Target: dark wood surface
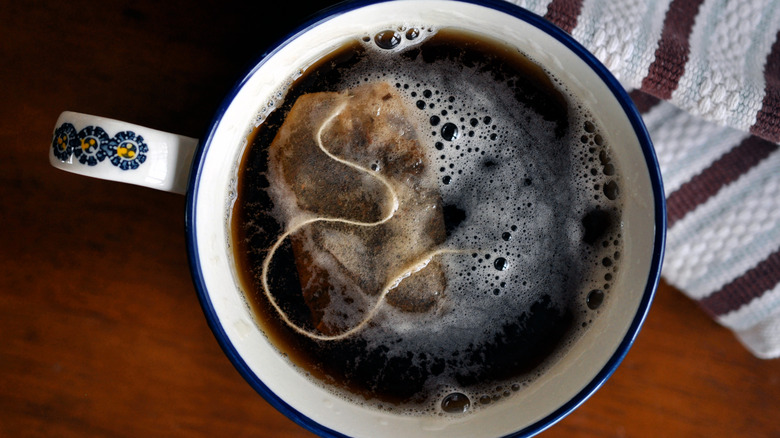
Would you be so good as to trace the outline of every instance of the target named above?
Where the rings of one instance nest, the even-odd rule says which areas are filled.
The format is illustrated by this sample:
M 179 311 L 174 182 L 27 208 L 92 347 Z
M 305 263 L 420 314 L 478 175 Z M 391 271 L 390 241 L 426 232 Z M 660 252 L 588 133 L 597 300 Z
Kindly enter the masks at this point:
M 274 410 L 246 384 L 222 353 L 203 318 L 188 272 L 183 229 L 183 196 L 76 176 L 50 168 L 47 155 L 55 120 L 63 109 L 98 114 L 199 138 L 223 96 L 264 47 L 324 3 L 288 1 L 268 11 L 260 2 L 156 2 L 142 0 L 101 2 L 0 2 L 0 221 L 4 231 L 0 247 L 0 437 L 165 436 L 225 436 L 302 437 L 311 435 Z M 541 436 L 601 436 L 780 437 L 780 361 L 762 361 L 751 356 L 727 330 L 717 325 L 677 290 L 662 284 L 643 331 L 618 371 L 587 403 Z

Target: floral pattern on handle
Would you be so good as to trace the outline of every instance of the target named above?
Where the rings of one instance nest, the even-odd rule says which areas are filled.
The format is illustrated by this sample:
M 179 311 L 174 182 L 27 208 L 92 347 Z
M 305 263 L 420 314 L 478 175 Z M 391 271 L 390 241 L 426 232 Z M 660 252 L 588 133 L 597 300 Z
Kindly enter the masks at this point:
M 145 162 L 149 149 L 142 136 L 132 131 L 123 131 L 110 138 L 102 127 L 88 126 L 77 132 L 74 126 L 70 123 L 64 123 L 55 130 L 52 142 L 52 147 L 54 155 L 63 162 L 69 160 L 71 156 L 75 157 L 79 163 L 90 166 L 94 166 L 108 158 L 109 162 L 122 170 L 131 170 L 136 169 Z
M 78 159 L 80 163 L 93 166 L 102 161 L 107 157 L 107 153 L 101 146 L 107 144 L 109 137 L 103 129 L 99 127 L 88 126 L 78 133 L 78 146 L 73 151 L 73 155 Z
M 78 145 L 78 140 L 77 133 L 73 125 L 69 123 L 63 123 L 60 127 L 55 130 L 52 145 L 54 155 L 63 162 L 68 160 L 73 153 L 73 151 Z

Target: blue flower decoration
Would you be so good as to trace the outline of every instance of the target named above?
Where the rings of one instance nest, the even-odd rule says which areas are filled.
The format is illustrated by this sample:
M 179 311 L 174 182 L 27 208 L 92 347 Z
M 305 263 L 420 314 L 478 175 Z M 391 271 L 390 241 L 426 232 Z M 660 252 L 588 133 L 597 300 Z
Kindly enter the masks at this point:
M 52 147 L 54 155 L 63 162 L 68 160 L 73 153 L 75 149 L 79 146 L 79 142 L 75 128 L 71 123 L 63 123 L 60 127 L 55 130 L 52 142 Z
M 104 149 L 112 164 L 123 170 L 129 170 L 138 168 L 146 159 L 146 155 L 148 148 L 142 136 L 138 135 L 131 131 L 123 131 L 116 134 L 106 145 Z
M 105 145 L 107 145 L 110 139 L 106 132 L 100 127 L 87 126 L 78 133 L 78 146 L 74 148 L 73 153 L 80 163 L 92 166 L 96 165 L 107 157 L 106 149 Z

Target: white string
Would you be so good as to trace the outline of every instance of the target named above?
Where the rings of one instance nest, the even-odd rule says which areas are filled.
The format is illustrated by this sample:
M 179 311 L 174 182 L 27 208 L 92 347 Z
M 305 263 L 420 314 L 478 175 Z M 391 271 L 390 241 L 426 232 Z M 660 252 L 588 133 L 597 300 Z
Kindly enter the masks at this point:
M 425 268 L 435 256 L 448 253 L 458 254 L 467 252 L 462 250 L 438 249 L 421 256 L 409 264 L 397 275 L 388 282 L 379 295 L 375 304 L 362 320 L 356 326 L 336 335 L 325 335 L 311 332 L 304 329 L 295 324 L 278 304 L 270 291 L 267 276 L 271 261 L 276 251 L 285 239 L 305 226 L 317 222 L 323 222 L 340 223 L 357 226 L 377 226 L 385 223 L 393 217 L 399 206 L 398 196 L 388 180 L 380 174 L 331 154 L 323 145 L 322 136 L 325 129 L 343 110 L 349 102 L 345 100 L 324 120 L 316 135 L 317 146 L 331 159 L 372 176 L 380 181 L 388 190 L 392 198 L 392 205 L 385 217 L 376 222 L 369 223 L 338 218 L 317 217 L 301 221 L 291 221 L 289 229 L 281 235 L 270 249 L 263 263 L 262 276 L 262 283 L 265 295 L 282 320 L 292 329 L 298 333 L 315 340 L 328 341 L 340 340 L 348 337 L 364 328 L 377 312 L 389 291 L 398 286 L 404 279 Z

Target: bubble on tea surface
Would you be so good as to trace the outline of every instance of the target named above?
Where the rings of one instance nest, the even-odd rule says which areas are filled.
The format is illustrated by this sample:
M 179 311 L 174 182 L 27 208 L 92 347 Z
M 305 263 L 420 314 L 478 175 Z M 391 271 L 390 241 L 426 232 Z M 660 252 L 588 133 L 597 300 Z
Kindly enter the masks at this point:
M 405 37 L 406 35 L 407 40 L 413 40 L 419 37 L 420 33 L 419 29 L 415 28 L 411 28 L 406 31 Z
M 448 122 L 443 125 L 441 129 L 441 134 L 444 139 L 448 141 L 453 141 L 459 137 L 459 132 L 458 128 L 454 123 Z
M 583 218 L 581 222 L 584 229 L 584 233 L 582 239 L 585 243 L 592 245 L 594 244 L 607 233 L 612 224 L 612 219 L 609 213 L 600 209 L 594 209 L 587 213 Z
M 461 414 L 467 412 L 471 404 L 470 399 L 465 394 L 458 392 L 454 392 L 449 394 L 442 400 L 441 405 L 442 411 L 452 414 Z
M 601 164 L 606 164 L 611 162 L 611 158 L 607 152 L 605 151 L 607 150 L 603 150 L 599 153 L 598 157 Z
M 604 298 L 604 294 L 602 290 L 595 289 L 590 292 L 587 296 L 586 301 L 588 308 L 592 310 L 595 310 L 599 308 L 603 302 Z
M 617 183 L 611 180 L 603 186 L 603 191 L 605 195 L 608 199 L 613 200 L 617 199 L 619 193 L 619 189 Z
M 398 32 L 391 30 L 386 30 L 380 32 L 375 35 L 374 40 L 377 46 L 383 49 L 389 50 L 395 48 L 400 44 L 402 37 Z

